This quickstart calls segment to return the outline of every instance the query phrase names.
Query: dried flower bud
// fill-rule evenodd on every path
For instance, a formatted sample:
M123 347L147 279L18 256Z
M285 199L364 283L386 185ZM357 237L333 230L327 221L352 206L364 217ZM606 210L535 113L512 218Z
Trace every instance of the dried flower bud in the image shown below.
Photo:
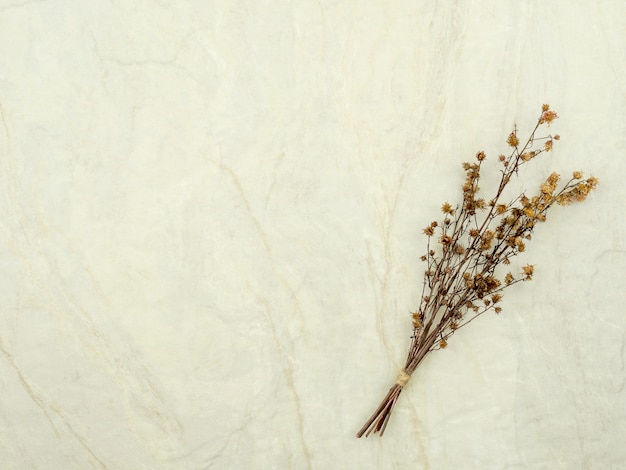
M423 230L424 234L425 234L430 237L431 236L434 234L434 230L432 226L428 226Z
M534 265L531 265L529 264L522 267L523 273L525 275L530 278L533 274L534 270Z
M506 285L507 285L511 284L514 279L514 278L511 272L510 272L508 273L507 273L504 280Z
M492 231L488 230L483 233L482 238L481 250L486 250L490 248L491 247L491 243L494 237L495 237L495 233Z
M556 201L558 205L565 206L572 204L573 200L571 196L570 192L563 194L556 197Z
M517 147L519 144L519 140L514 132L512 132L507 139L507 143L512 147Z
M549 110L545 110L542 114L539 120L540 125L541 124L545 123L549 124L553 121L558 118L558 116L557 112Z
M551 151L553 147L553 141L551 140L549 140L545 142L544 147L545 151Z
M454 211L453 210L451 205L447 202L446 202L442 205L441 209L443 213L453 214Z
M576 179L582 179L583 175L584 174L580 171L574 171L573 174L573 178Z
M485 152L483 151L481 151L476 154L476 158L478 161L482 161L485 160L486 156Z
M547 181L551 184L556 185L558 182L560 178L560 176L558 173L554 172L549 176Z
M447 347L447 343L445 339L443 339L439 342L439 346L441 349L445 349Z
M542 107L542 112L548 111L549 109L549 104L543 104Z
M560 135L556 134L558 135L554 135L553 138L555 140L560 140Z

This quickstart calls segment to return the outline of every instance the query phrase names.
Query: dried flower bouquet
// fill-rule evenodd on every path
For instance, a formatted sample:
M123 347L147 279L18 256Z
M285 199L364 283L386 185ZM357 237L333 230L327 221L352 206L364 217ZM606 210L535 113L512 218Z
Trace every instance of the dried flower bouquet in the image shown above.
M511 200L505 201L504 190L522 166L552 149L554 142L560 139L558 135L535 136L542 126L551 124L559 116L547 105L543 105L541 113L528 139L522 144L515 129L506 140L511 150L508 156L502 155L498 157L501 175L499 186L491 198L487 199L479 196L479 182L482 165L486 158L485 152L478 152L474 163L462 163L467 176L462 187L464 200L454 207L447 202L442 205L443 221L434 221L423 230L427 238L427 252L421 259L426 265L420 307L412 316L413 333L407 359L394 384L376 410L357 434L358 438L373 432L383 434L400 393L416 369L430 352L446 347L449 339L456 331L489 310L499 313L503 290L519 282L531 280L534 269L533 265L525 264L519 274L507 273L503 276L495 270L502 265L509 265L512 257L524 251L536 224L545 221L548 209L555 204L564 205L583 201L598 184L598 180L592 176L585 179L580 171L574 171L571 178L559 187L560 175L553 172L540 186L537 194L530 196L522 193Z

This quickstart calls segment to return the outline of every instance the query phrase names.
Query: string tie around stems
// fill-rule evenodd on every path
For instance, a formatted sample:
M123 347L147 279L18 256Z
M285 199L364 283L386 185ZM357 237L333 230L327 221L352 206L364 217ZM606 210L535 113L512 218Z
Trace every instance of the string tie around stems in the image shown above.
M406 386L409 381L411 377L411 375L407 373L403 368L399 373L396 379L396 384L400 385L402 387Z

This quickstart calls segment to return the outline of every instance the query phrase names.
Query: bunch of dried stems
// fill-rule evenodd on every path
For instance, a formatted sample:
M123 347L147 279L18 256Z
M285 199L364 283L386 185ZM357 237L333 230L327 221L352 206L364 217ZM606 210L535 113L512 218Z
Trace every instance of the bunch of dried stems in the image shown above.
M566 206L574 202L582 202L599 182L594 176L584 178L582 172L574 171L571 178L559 187L560 175L552 172L541 184L537 193L531 197L523 193L507 202L503 201L505 188L521 167L544 153L551 151L555 141L560 140L558 135L537 136L538 129L549 125L559 116L546 103L528 139L522 145L515 128L506 141L511 149L508 156L498 156L501 178L494 195L488 199L479 196L479 182L482 166L486 156L484 152L478 152L473 163L463 162L466 178L463 187L463 201L454 206L447 202L442 205L443 220L434 221L423 230L427 238L427 252L421 259L426 265L420 306L416 312L411 313L413 332L407 359L394 384L376 410L357 434L358 438L373 432L383 434L400 393L416 369L430 352L447 347L449 338L459 329L489 310L500 313L503 290L519 282L531 280L535 266L528 264L523 266L519 274L495 272L501 266L510 264L511 258L524 251L536 224L545 221L548 209L555 204Z

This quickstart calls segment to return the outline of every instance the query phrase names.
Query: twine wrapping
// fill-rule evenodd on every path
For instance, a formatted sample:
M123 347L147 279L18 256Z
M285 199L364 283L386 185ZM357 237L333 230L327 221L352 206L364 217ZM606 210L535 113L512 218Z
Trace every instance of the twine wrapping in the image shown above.
M396 380L396 383L402 387L406 386L409 381L411 377L411 375L407 373L403 368L399 373Z

